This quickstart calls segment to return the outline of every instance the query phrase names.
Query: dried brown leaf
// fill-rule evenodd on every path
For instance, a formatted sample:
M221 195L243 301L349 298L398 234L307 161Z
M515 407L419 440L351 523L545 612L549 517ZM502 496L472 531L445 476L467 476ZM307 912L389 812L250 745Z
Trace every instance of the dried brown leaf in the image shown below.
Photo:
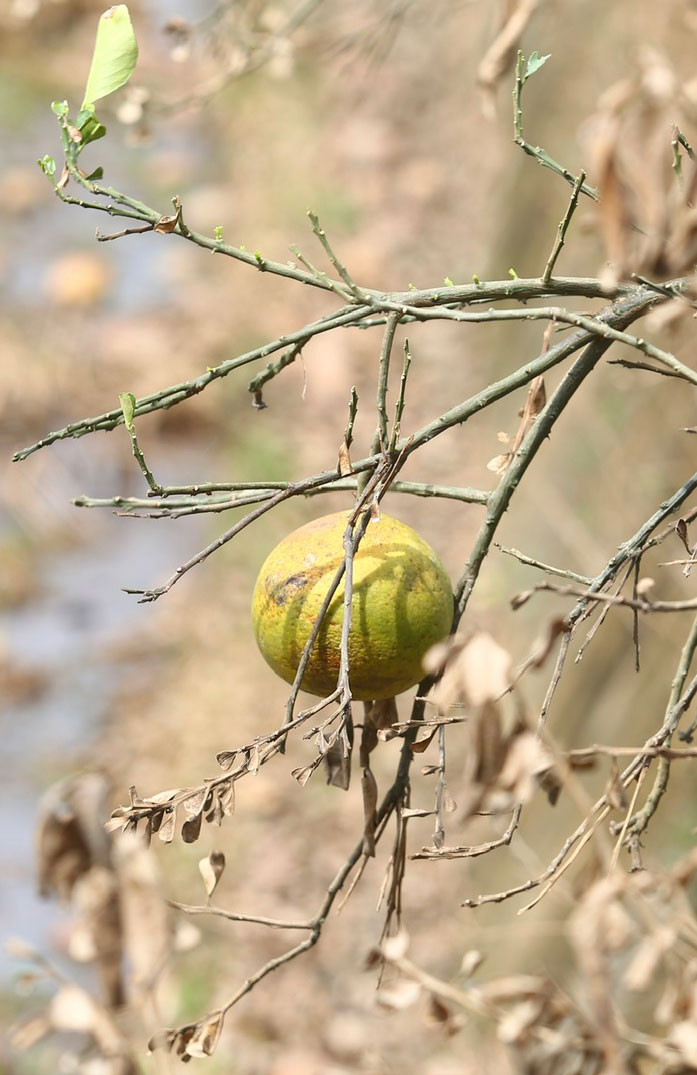
M497 1035L500 1041L510 1045L514 1044L519 1047L525 1040L529 1030L539 1022L544 1010L544 1000L540 998L530 998L515 1005L500 1018L497 1028Z
M32 1048L48 1034L53 1028L51 1023L45 1016L37 1016L11 1028L8 1038L9 1042L14 1049L20 1051L26 1051Z
M117 831L122 831L128 822L121 814L120 816L113 816L105 822L104 829L107 834L110 834Z
M120 909L124 946L130 971L130 981L138 997L138 990L146 991L151 989L169 959L172 949L172 933L171 913L163 895L161 879L155 855L138 836L125 834L116 843L114 856L119 885Z
M154 231L162 233L170 233L175 230L179 222L179 213L169 215L163 215L154 226Z
M512 461L513 457L511 453L506 453L495 456L486 463L486 469L501 477L505 474Z
M224 1017L222 1013L218 1013L205 1022L199 1025L195 1032L186 1043L185 1052L187 1056L200 1058L212 1055L218 1043L224 1022Z
M202 824L202 815L200 814L187 818L182 825L181 833L182 839L184 843L193 843L197 841L200 835Z
M546 402L546 391L543 376L539 375L531 381L524 406L519 413L521 420L512 442L506 434L498 433L498 441L511 444L508 453L497 456L488 462L487 469L502 477L508 469L529 430L544 407Z
M624 987L633 992L643 992L652 980L661 961L665 955L674 945L676 941L676 931L672 925L665 925L652 932L641 941L623 977Z
M148 819L148 835L149 837L159 832L165 815L165 811L159 811L161 812L151 813Z
M535 589L527 589L529 590L522 591L512 597L510 601L511 610L516 611L529 601L531 597L533 597L535 593Z
M477 994L488 1003L496 1005L506 1003L516 1002L529 997L546 997L549 990L549 984L544 978L532 975L510 975L510 976L494 978L477 988Z
M681 984L673 978L669 978L666 982L662 995L654 1010L656 1022L661 1026L669 1026L675 1022L681 1010L683 1003Z
M97 1016L97 1012L95 1003L91 996L84 990L74 985L64 985L52 997L47 1010L48 1017L53 1028L59 1030L89 1033L93 1030Z
M497 781L497 786L509 791L513 801L524 803L531 799L537 786L537 778L552 767L553 758L535 734L525 730L513 736L509 744L505 760Z
M207 896L210 898L215 890L224 871L226 862L224 853L219 850L214 850L198 862L198 867L202 877Z
M370 768L365 768L362 773L361 787L363 803L364 823L364 853L372 858L375 854L375 836L376 812L378 793L376 780Z
M176 809L167 811L164 817L158 833L159 839L164 843L170 843L173 839L176 830L177 814Z
M338 462L338 467L339 473L342 477L351 475L353 472L348 448L345 439L339 449Z
M432 741L437 731L437 728L428 728L418 732L417 738L412 744L412 751L417 754L422 753L426 750Z
M467 978L471 977L483 962L484 958L483 954L479 950L471 949L464 953L460 968L461 974Z
M620 126L614 101L610 107L596 115L594 135L591 145L592 168L596 176L599 193L598 220L609 264L605 273L607 284L616 283L625 275L629 258L628 253L630 244L632 223L629 206L629 192L622 178L618 150L620 142Z
M408 932L402 927L397 933L390 937L384 939L381 946L382 953L387 962L392 961L399 960L405 957L409 949L410 938Z
M494 783L498 778L506 753L506 747L499 708L492 701L482 707L470 725L472 733L472 763L476 782L486 787Z
M384 961L381 949L377 947L372 947L367 953L363 965L365 970L372 970L383 966Z
M621 809L626 807L626 797L625 790L620 777L617 760L613 758L611 764L608 780L606 787L605 794L608 803L612 809Z
M109 855L109 841L102 823L107 814L106 801L109 789L108 783L102 774L88 772L52 785L41 798L37 831L37 848L39 892L45 896L54 893L64 900L70 896L76 883L96 863L107 863Z
M671 1029L667 1041L675 1048L683 1062L690 1066L690 1070L697 1070L697 1025L691 1021L685 1020L675 1024Z
M261 762L261 753L259 744L255 744L250 753L247 764L247 771L252 775L256 775L259 769Z
M235 750L231 750L229 751L221 751L216 754L216 761L224 771L228 771L232 766L239 752Z
M376 996L376 1002L379 1006L389 1010L401 1011L413 1006L420 998L422 989L418 982L401 980L380 989Z
M680 518L676 524L675 528L677 536L678 536L685 548L688 555L691 555L693 551L688 540L688 526L686 521L684 518Z
M398 715L395 696L379 700L372 702L366 712L366 718L372 725L378 731L390 728L398 721Z
M291 774L297 781L301 787L305 786L317 767L317 765L321 759L317 759L311 764L292 770Z
M509 689L511 682L511 656L486 632L477 632L467 643L457 659L461 680L464 685L465 694L472 706L481 706L490 701L495 701Z
M553 766L548 769L539 775L538 780L540 788L545 792L548 801L551 806L555 806L561 793L563 786L562 778L557 768Z
M433 993L429 995L428 1006L426 1017L427 1022L440 1027L449 1038L457 1033L462 1027L464 1023L463 1015L459 1014L455 1015L446 1004L442 1001L438 995Z
M547 659L553 647L556 640L560 635L565 633L569 628L568 622L565 618L557 617L548 622L543 632L535 641L532 648L532 654L530 660L530 665L532 668L539 669Z
M216 790L215 796L220 809L224 816L233 816L235 808L235 786L233 781L227 784L219 786Z
M464 642L458 639L451 640L442 677L429 694L429 698L443 713L453 705L460 704L479 708L489 701L494 701L507 692L511 683L511 657L487 632L476 632Z
M189 818L194 818L200 815L203 809L210 792L209 787L202 787L193 794L184 799L182 803L185 812Z
M327 749L324 755L324 761L327 773L327 783L332 786L338 787L343 790L348 790L350 783L352 750L350 744L347 750L344 742L340 739Z
M147 800L140 800L140 805L149 805L154 804L158 805L168 803L178 795L182 789L169 789L150 796Z

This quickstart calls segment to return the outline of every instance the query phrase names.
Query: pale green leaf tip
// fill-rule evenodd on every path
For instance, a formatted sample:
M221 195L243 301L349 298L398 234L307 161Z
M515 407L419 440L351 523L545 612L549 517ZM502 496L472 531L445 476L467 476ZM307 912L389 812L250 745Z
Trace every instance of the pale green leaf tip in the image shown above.
M551 58L551 54L540 56L537 51L533 51L528 58L524 78L524 82L538 70Z
M138 47L127 4L118 4L104 11L99 19L94 49L83 102L82 109L93 106L94 102L113 93L127 82L135 68L138 56Z
M133 429L133 420L136 404L136 398L131 392L127 392L119 394L119 400L123 413L126 426L129 431Z

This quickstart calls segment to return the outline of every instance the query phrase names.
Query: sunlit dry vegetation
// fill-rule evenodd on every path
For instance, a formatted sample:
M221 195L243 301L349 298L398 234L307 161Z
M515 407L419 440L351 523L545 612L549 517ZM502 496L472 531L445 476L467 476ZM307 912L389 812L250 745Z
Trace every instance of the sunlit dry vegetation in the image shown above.
M57 936L10 941L22 998L11 997L10 1070L120 1074L202 1063L219 1072L370 1072L679 1073L697 1070L694 741L697 631L694 441L697 86L691 70L697 10L689 0L655 6L582 0L330 5L319 0L229 3L183 13L145 2L130 9L141 50L136 68L127 15L119 8L119 72L103 75L97 48L80 111L98 7L16 0L3 18L18 107L0 197L9 224L0 251L8 298L0 310L6 353L0 372L3 443L15 458L5 477L0 675L12 730L8 743L31 777L8 779L8 827L26 834L28 786L38 806L37 887L71 915ZM352 696L348 643L354 556L383 510L412 524L441 554L454 584L453 632L425 655L421 684L398 699L359 702ZM255 653L249 606L254 577L270 547L302 521L350 509L336 582L347 593L337 686L322 700L302 694L303 663L289 692ZM59 595L64 620L46 621L44 594ZM40 631L65 632L64 650ZM13 638L31 639L22 660Z

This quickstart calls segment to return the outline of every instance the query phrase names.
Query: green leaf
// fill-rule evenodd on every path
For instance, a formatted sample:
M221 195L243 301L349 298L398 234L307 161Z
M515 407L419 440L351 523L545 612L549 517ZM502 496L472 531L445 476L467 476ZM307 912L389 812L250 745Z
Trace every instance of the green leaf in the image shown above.
M60 117L67 116L69 108L67 101L53 101L51 105L52 110L56 115Z
M110 8L101 15L98 24L95 44L82 107L83 110L123 86L129 79L136 65L138 54L138 48L128 9L124 3Z
M133 428L133 421L136 405L136 397L129 392L119 394L119 400L124 417L126 426L130 433Z
M43 158L39 159L38 163L44 174L50 178L55 174L56 168L55 160L50 155L45 155Z
M79 113L75 122L75 126L82 132L88 125L92 121L96 120L95 109L93 105L86 106L88 107L83 107Z
M525 72L522 80L525 81L539 70L551 56L551 54L540 56L537 51L533 51L528 59Z
M673 144L673 159L672 166L676 176L681 183L683 182L682 165L682 155L681 155L679 143L676 140Z
M86 180L89 182L104 178L104 170L102 166L98 166L97 168L93 170L90 174L86 176Z

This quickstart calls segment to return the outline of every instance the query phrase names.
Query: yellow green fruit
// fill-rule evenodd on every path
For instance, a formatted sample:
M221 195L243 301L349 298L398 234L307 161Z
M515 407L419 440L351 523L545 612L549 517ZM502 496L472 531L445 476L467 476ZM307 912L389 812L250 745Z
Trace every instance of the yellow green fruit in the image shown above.
M423 675L422 659L427 650L450 632L453 610L451 583L437 554L412 528L385 514L369 523L354 559L351 626L349 638L349 680L354 699L375 700L397 695L420 681ZM292 684L305 646L330 585L344 557L343 538L350 512L339 512L314 520L291 533L271 552L260 570L253 594L253 618L256 638L262 654L275 673ZM302 683L303 690L322 697L331 693L336 686L340 667L340 646L344 598L343 579L325 616Z

